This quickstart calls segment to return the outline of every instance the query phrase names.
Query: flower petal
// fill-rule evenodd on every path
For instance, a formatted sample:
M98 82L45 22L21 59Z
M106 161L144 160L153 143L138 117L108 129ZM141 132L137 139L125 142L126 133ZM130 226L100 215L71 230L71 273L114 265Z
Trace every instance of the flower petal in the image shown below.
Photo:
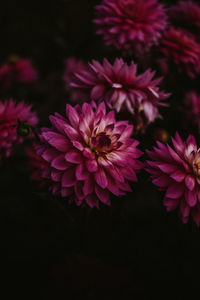
M187 188L191 191L194 189L195 185L195 178L191 175L187 175L185 178L185 183Z
M184 187L181 184L173 183L168 187L166 194L165 195L166 199L167 198L173 199L180 198L182 195L184 191Z
M94 177L99 186L103 189L105 189L106 188L108 184L107 177L103 169L102 168L98 168L100 169L94 174Z

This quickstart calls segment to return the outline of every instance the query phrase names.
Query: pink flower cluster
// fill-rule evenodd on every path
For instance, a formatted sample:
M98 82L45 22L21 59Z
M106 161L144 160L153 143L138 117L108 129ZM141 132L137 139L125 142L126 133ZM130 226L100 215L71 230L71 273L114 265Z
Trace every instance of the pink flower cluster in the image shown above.
M19 119L22 122L28 122L30 125L35 126L38 122L37 116L36 116L35 112L31 112L32 105L25 105L23 101L17 104L11 99L9 100L4 101L6 102L0 102L0 162L1 164L4 157L9 157L13 151L13 147L14 145L22 142L23 141L22 137L18 135L17 130L17 123Z
M193 219L198 226L200 225L200 147L198 150L194 136L189 136L185 143L183 141L177 132L175 138L172 138L174 149L167 144L167 146L157 141L157 147L154 147L154 151L146 151L152 160L147 161L147 165L146 169L151 175L154 184L160 188L158 189L165 191L164 204L168 211L178 208L179 210L180 217L183 223L187 223L191 213Z
M11 57L8 62L7 62L0 67L0 87L4 89L7 89L13 86L13 84L20 83L30 83L36 81L38 77L38 74L36 70L33 65L32 61L29 59L24 59L16 57Z
M165 30L167 23L167 16L164 7L155 0L103 0L101 4L96 7L96 17L94 21L98 27L97 34L102 35L106 44L121 50L134 53L137 47L141 49L145 47L149 47L156 42L161 37L161 33Z
M102 65L96 61L88 64L88 69L82 69L79 71L74 72L74 76L70 82L70 86L76 89L84 92L88 94L88 98L97 101L97 102L104 101L110 109L114 109L118 112L128 112L132 117L132 121L137 130L144 130L150 123L154 122L155 119L160 117L157 107L166 105L162 101L170 95L159 90L159 84L162 79L160 78L153 79L155 73L150 70L138 75L137 72L137 65L132 62L130 66L121 59L116 59L112 66L105 58Z
M133 126L129 125L127 121L122 121L116 122L113 110L106 114L106 108L104 102L97 106L94 102L90 104L85 103L81 106L78 105L74 107L67 105L66 110L66 118L56 113L55 116L49 116L53 128L43 128L41 134L41 146L37 148L37 153L46 161L48 165L42 172L42 177L51 181L50 188L54 194L61 194L62 197L71 196L71 202L75 202L78 205L85 203L92 207L99 207L99 201L110 206L110 193L119 196L124 195L127 191L131 191L131 187L128 183L129 180L133 181L137 181L136 172L141 169L142 164L137 159L142 153L137 148L138 142L131 137Z

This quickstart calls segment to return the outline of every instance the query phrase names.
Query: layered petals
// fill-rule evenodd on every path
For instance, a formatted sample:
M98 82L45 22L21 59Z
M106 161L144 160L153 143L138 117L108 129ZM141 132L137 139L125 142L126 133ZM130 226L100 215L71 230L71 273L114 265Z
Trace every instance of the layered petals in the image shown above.
M119 196L124 195L126 191L131 191L128 181L137 181L136 173L141 169L142 165L137 159L141 156L142 152L137 149L138 142L131 137L133 126L128 125L128 122L116 122L114 112L106 113L106 108L103 102L98 105L91 101L91 104L85 103L81 106L73 107L69 105L66 106L66 118L56 114L50 117L52 128L43 128L40 136L41 144L37 149L37 154L45 163L45 168L41 170L41 179L49 180L49 188L53 194L58 194L64 197L70 196L70 203L74 202L77 205L86 204L92 207L99 207L100 202L110 206L110 193ZM123 130L119 127L123 125Z
M118 113L127 113L130 117L137 130L141 130L144 131L146 127L156 119L161 117L159 113L159 106L165 106L165 104L161 101L169 97L169 95L159 90L159 85L161 78L153 79L155 72L148 70L142 74L137 75L137 65L133 62L129 65L122 60L124 59L116 59L113 65L110 64L105 58L102 65L98 62L94 60L88 64L88 70L77 70L74 74L69 85L77 90L88 94L88 98L98 102L104 101L110 109L114 109Z
M164 201L167 211L170 211L179 208L179 214L183 223L187 223L190 215L198 226L200 225L200 216L199 212L200 198L200 149L197 149L196 141L193 136L189 136L185 143L182 140L177 132L175 137L173 140L174 150L168 145L157 142L157 147L154 148L154 151L146 151L152 160L147 162L146 170L151 174L152 182L162 190L166 192Z

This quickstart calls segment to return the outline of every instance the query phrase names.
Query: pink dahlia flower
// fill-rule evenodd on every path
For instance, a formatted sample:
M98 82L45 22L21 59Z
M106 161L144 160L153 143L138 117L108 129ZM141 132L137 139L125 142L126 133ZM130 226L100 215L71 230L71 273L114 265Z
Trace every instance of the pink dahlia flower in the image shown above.
M178 72L185 73L190 77L193 78L200 72L200 44L196 42L193 36L187 32L180 29L176 29L172 27L165 32L161 43L161 51L164 55L167 61L177 65Z
M102 66L98 61L94 61L89 65L88 70L86 70L74 73L74 79L70 85L75 88L82 91L82 90L88 93L88 98L97 101L105 101L109 108L114 109L118 112L127 112L131 114L136 130L142 129L142 130L157 118L161 117L157 107L167 105L161 102L161 101L170 95L160 91L158 86L162 79L160 78L152 79L156 73L149 70L142 74L137 75L137 65L132 62L129 67L122 59L116 59L112 66L105 58Z
M28 159L27 163L28 171L30 176L30 180L37 182L42 186L47 184L49 182L46 180L41 180L42 176L42 172L48 165L48 164L42 157L37 154L36 149L40 145L37 143L33 143L33 145L29 146L27 146L25 150Z
M17 131L17 124L19 119L22 122L27 122L31 125L34 126L39 122L35 113L31 111L32 106L30 105L25 105L23 101L17 104L11 99L9 100L4 101L6 102L0 102L0 162L1 164L3 158L5 157L9 157L11 154L13 150L13 146L16 144L20 143L24 140L23 139L20 135L19 137Z
M200 224L200 147L198 150L194 136L189 136L186 142L184 143L177 132L174 139L172 138L174 149L157 141L157 149L155 146L153 151L146 151L152 160L153 161L147 161L147 166L146 170L150 173L154 184L158 186L161 190L166 191L164 200L164 204L169 212L170 211L179 208L180 217L183 223L187 223L190 215L191 214L198 227Z
M190 32L196 34L194 35L199 35L200 33L200 6L196 3L194 1L188 0L190 1L180 1L175 5L171 7L168 11L169 15L171 21L174 26L184 28Z
M165 30L167 22L167 18L164 7L155 0L103 0L101 5L96 6L96 17L94 21L98 27L97 34L103 35L104 40L107 45L115 46L115 48L133 52L136 46L149 47L161 37L161 33Z
M69 201L75 201L76 205L80 205L84 202L91 207L99 207L99 202L110 205L109 195L112 193L118 196L124 195L126 191L132 191L127 180L136 181L136 172L141 168L142 164L136 159L141 156L141 151L136 148L138 142L131 137L133 126L129 125L127 121L116 122L113 110L106 115L105 105L103 102L97 106L93 101L91 104L84 103L81 108L78 104L74 109L71 105L66 105L66 119L58 114L49 117L53 128L46 128L42 129L41 138L42 144L38 149L37 153L43 157L48 163L48 167L41 173L43 177L52 180L51 189L53 193L59 194L63 197L71 196Z
M196 95L198 94L194 91L190 92L189 92L185 95L184 102L184 107L180 109L183 111L184 115L189 122L197 127L200 133L200 95Z
M69 93L72 101L76 102L82 100L80 101L88 100L88 96L86 92L85 94L84 91L77 90L77 89L70 86L70 84L74 79L74 73L87 70L87 65L81 60L79 60L73 57L69 57L65 62L65 68L63 78L65 85L66 89Z
M19 59L16 61L15 68L15 72L17 73L16 78L17 81L23 83L29 83L33 82L37 80L38 76L37 72L33 65L32 61L29 59Z
M23 59L16 57L11 57L7 63L3 64L0 68L0 84L1 88L6 89L10 88L13 84L20 83L31 83L36 81L38 77L37 71L36 70L33 65L32 61L29 59Z

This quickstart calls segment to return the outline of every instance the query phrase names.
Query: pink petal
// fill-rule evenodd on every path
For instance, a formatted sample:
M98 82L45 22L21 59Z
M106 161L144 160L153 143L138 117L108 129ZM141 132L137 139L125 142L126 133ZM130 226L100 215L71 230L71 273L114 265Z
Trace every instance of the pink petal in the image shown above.
M179 204L179 199L174 199L164 198L164 202L163 202L165 207L167 208L167 211L171 211L175 209L176 209Z
M190 208L187 203L186 203L184 199L182 199L180 203L180 211L181 215L185 218L189 216L190 212Z
M78 149L78 150L83 151L84 149L83 145L79 142L77 141L72 141L73 146Z
M79 124L79 116L75 108L74 109L71 105L67 104L66 107L66 114L72 126L73 127L77 128Z
M80 200L78 204L81 204L83 199L85 198L85 196L83 192L83 183L81 182L77 182L75 186L74 187L75 192L76 196L78 199L79 200Z
M42 135L47 142L52 146L58 150L62 152L66 152L71 146L69 142L65 137L60 134L53 132L43 132Z
M76 129L75 129L71 126L69 124L65 124L64 131L67 136L71 142L72 139L72 141L75 140L80 140L80 136Z
M104 189L100 188L97 184L95 187L95 191L97 195L101 202L105 204L110 205L109 192L107 189Z
M94 208L96 206L98 209L99 207L99 200L96 195L92 194L88 195L87 195L85 199L87 204L92 208Z
M61 119L55 116L50 116L49 118L52 124L59 132L64 133L64 128L67 123L66 120Z
M56 182L60 182L61 181L62 173L62 172L56 170L52 170L51 173L51 179Z
M167 198L173 199L180 198L182 195L184 191L184 187L181 184L173 183L168 187L166 194L165 195L166 199Z
M64 155L59 155L61 156L58 156L54 159L52 160L51 165L54 168L60 170L64 170L70 167L70 164L66 162Z
M197 196L195 190L191 191L189 190L185 192L185 200L190 207L194 207L196 205L197 201Z
M160 187L163 188L168 186L170 182L169 178L166 176L162 175L158 177L152 180L152 181L155 185Z
M177 170L177 166L176 166L169 164L163 163L159 163L158 166L160 169L161 170L165 173L169 174L176 171Z
M62 187L69 187L73 186L76 182L76 178L74 172L74 168L70 168L63 174L62 179Z
M112 177L118 181L120 182L124 182L124 177L118 168L113 166L113 168L112 166L109 170L108 168L107 171L111 176Z
M92 159L94 160L86 160L86 166L89 172L96 172L98 169L98 165L96 161L96 159Z
M93 87L90 96L91 94L91 99L95 100L99 100L103 97L105 89L105 86L103 85L97 85Z
M94 152L93 154L89 148L85 148L83 152L83 155L87 158L93 160L95 157Z
M49 162L53 160L58 154L58 151L54 149L50 148L46 149L43 153L42 156L45 160Z
M176 181L177 182L182 182L184 179L186 175L185 173L179 170L175 171L174 173L170 174L170 177Z
M110 161L114 164L116 164L116 165L124 167L126 164L127 166L127 162L121 155L116 152L112 151L114 152L108 154L107 157L109 160Z
M99 186L103 189L105 189L106 188L108 184L107 177L105 173L102 168L98 168L100 169L94 174L94 177Z
M121 171L124 177L129 180L133 181L137 181L136 172L135 174L134 170L129 167L125 168L121 168Z
M88 177L84 182L83 188L83 192L85 196L92 193L94 188L93 184L94 185L92 178L89 176Z
M191 175L187 175L185 179L185 183L187 188L191 191L194 189L195 185L195 178Z
M84 165L85 164L79 164L78 166L77 164L76 171L76 176L77 180L82 180L80 181L85 180L89 177L87 176L89 176L87 171Z
M80 152L76 151L70 151L72 152L68 152L65 154L65 158L68 162L76 164L82 163L83 159L83 158Z
M111 162L109 162L109 160L107 158L99 156L98 159L98 161L99 165L105 168L109 168L113 166Z

